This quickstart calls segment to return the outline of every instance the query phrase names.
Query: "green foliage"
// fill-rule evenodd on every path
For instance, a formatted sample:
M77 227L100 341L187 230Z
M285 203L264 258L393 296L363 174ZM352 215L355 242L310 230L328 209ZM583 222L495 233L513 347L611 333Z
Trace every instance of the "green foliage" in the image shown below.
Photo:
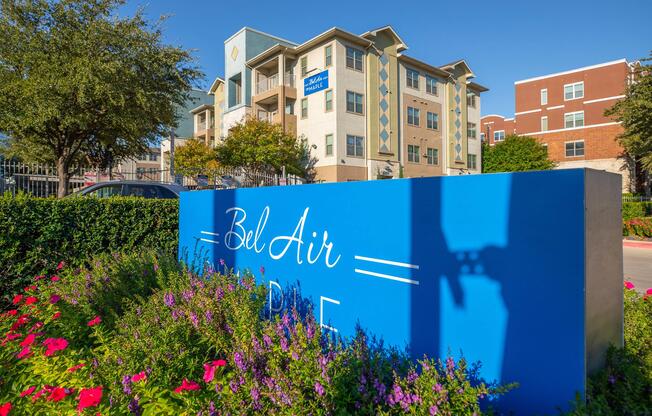
M285 132L282 126L253 118L248 118L245 122L238 124L230 130L229 134L222 143L216 147L217 159L221 166L234 167L243 167L252 172L263 172L280 174L284 166L287 173L305 177L311 177L315 159L310 156L309 148L294 136Z
M623 219L628 220L634 218L652 216L652 202L623 202L622 205Z
M201 174L209 174L218 168L217 157L215 150L206 145L204 141L196 139L191 139L186 141L183 145L175 149L174 155L175 173L187 176L195 176Z
M607 110L605 114L612 117L619 121L624 129L624 133L620 136L619 141L629 156L640 162L643 168L652 173L652 65L645 65L644 62L652 61L652 52L649 58L643 59L641 65L635 68L633 76L636 81L627 87L625 99L619 100L612 108Z
M539 170L546 170L554 168L555 163L548 159L547 149L534 138L526 136L511 135L506 137L504 141L497 143L493 147L483 143L482 164L483 173L507 172Z
M184 104L193 83L201 74L193 65L189 51L162 44L161 25L152 26L145 19L141 10L132 17L123 17L118 11L124 0L47 0L33 1L5 0L0 3L0 132L6 133L15 152L29 159L56 163L59 177L59 197L66 195L70 165L81 160L103 167L142 153L177 122L176 107Z
M623 223L623 235L627 236L645 238L652 238L652 218L632 218L634 219L624 220Z
M652 295L648 294L642 296L632 289L625 289L624 300L625 325L624 330L624 348L620 349L612 348L608 354L606 368L589 378L587 394L587 404L578 400L574 410L569 415L602 415L607 416L636 415L648 415L652 406Z
M11 293L26 285L31 277L54 268L62 259L74 266L81 265L90 256L100 253L124 252L151 248L170 253L176 253L178 241L178 200L156 200L137 198L115 198L107 199L89 198L41 199L20 195L14 198L9 195L0 198L0 291L3 303Z
M16 301L16 310L0 315L0 333L5 334L0 347L0 403L11 402L17 414L74 414L78 402L77 393L67 395L59 401L52 400L53 389L81 389L101 385L103 392L100 402L79 413L167 415L223 414L315 415L338 414L385 415L403 413L428 416L433 405L457 415L477 414L481 397L505 393L506 389L489 387L475 379L474 369L468 369L464 360L440 362L425 359L417 366L397 351L383 348L368 339L362 331L350 342L337 341L321 331L308 306L301 315L296 311L265 320L267 294L264 286L255 286L253 276L237 276L224 267L218 272L207 269L203 278L179 267L172 258L155 257L146 253L93 259L84 270L67 269L61 272L59 281L42 277ZM67 346L48 355L47 338L66 339ZM22 398L19 394L34 385L36 389ZM130 291L134 279L143 279ZM46 395L35 397L42 390Z

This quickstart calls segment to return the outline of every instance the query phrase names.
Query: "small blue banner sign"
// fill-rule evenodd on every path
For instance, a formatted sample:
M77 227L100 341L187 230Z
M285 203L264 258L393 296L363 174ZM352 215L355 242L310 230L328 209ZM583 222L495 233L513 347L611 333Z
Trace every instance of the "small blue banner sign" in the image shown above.
M520 385L491 404L501 411L519 414L555 414L569 407L577 393L585 395L587 374L601 367L609 344L622 345L622 253L620 207L621 175L583 169L458 176L211 191L181 192L179 251L180 259L220 269L221 260L237 272L249 271L269 289L268 316L297 304L297 299L310 303L322 330L348 337L355 334L357 324L392 347L405 348L413 358L454 356L481 363L480 376L486 380Z
M329 87L329 78L328 69L317 74L304 79L304 96L307 96L316 92L324 90Z

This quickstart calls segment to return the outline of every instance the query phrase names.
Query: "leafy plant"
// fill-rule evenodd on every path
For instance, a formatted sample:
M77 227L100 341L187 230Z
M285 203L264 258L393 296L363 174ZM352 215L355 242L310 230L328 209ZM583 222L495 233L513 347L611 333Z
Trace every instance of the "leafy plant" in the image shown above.
M625 220L623 223L623 235L628 236L644 238L652 238L652 218L632 218L634 219Z
M507 172L539 170L547 170L551 169L555 166L554 162L548 159L547 149L534 138L526 136L511 135L506 137L504 141L498 143L493 146L483 144L482 162L483 173Z

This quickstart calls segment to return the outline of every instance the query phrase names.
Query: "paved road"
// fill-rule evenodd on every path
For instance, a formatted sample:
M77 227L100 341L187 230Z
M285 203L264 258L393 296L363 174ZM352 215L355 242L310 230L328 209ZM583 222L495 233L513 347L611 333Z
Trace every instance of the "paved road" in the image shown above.
M646 248L623 247L624 261L624 268L625 280L631 281L639 291L644 291L648 288L652 288L652 249Z

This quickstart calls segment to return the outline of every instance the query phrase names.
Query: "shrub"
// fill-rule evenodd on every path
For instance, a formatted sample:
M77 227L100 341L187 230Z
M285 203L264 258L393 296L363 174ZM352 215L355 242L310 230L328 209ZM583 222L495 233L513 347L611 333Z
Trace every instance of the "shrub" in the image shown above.
M641 217L652 216L652 202L623 202L622 205L623 220L628 220Z
M31 276L41 274L46 270L52 270L63 257L72 266L81 265L87 258L96 254L139 250L151 248L171 253L176 253L178 241L178 202L171 200L151 200L139 198L113 198L109 199L87 198L44 199L25 196L13 197L6 195L0 198L0 303L0 311L7 303L7 297L27 284Z
M644 238L652 238L652 218L634 218L623 222L623 235L628 236Z
M14 299L17 308L0 315L0 333L5 334L0 351L0 405L8 403L20 414L96 414L252 414L404 414L427 415L436 410L443 414L477 414L480 399L502 394L506 389L482 384L463 360L439 362L425 358L418 364L413 363L401 352L383 347L361 332L348 343L323 334L309 309L303 316L297 310L264 320L266 292L265 287L255 285L252 276L236 276L228 270L208 273L203 279L177 266L172 260L156 259L148 254L133 254L116 257L103 257L81 270L66 270L57 279L41 278ZM128 282L128 268L143 281L132 294L123 290ZM107 313L115 323L110 325L102 312Z

